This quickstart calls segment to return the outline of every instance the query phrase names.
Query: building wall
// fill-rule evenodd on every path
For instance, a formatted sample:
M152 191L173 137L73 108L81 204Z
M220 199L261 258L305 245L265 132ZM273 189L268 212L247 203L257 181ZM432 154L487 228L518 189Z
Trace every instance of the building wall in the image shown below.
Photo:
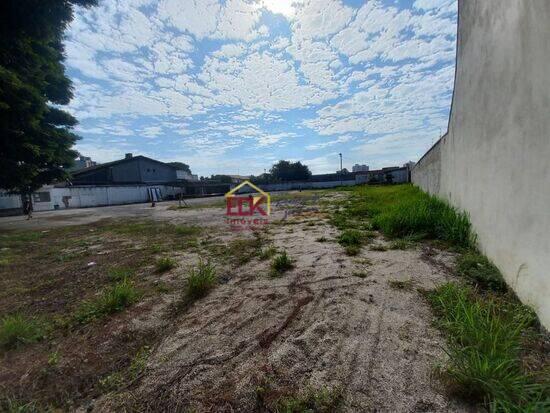
M139 165L141 177L141 182L153 183L156 182L166 182L175 181L177 177L176 174L176 170L172 167L155 162L150 161L146 159L139 159Z
M533 307L546 327L550 327L550 78L550 0L460 0L457 67L454 95L448 133L431 156L424 157L413 170L413 182L425 189L441 196L457 207L468 212L479 239L480 248L500 269L509 285L515 290L521 300Z
M130 183L143 182L140 175L140 163L139 159L134 159L134 160L117 164L110 166L105 169L112 171L108 175L109 182L116 183Z

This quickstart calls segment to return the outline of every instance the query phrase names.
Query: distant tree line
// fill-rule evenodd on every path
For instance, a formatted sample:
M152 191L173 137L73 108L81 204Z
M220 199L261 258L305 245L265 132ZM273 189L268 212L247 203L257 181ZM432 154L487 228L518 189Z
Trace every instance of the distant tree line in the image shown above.
M264 173L257 176L251 176L250 179L252 183L261 184L276 183L294 181L300 181L309 179L312 175L307 165L305 165L300 162L292 162L284 160L281 160L273 165L268 173ZM224 183L232 183L232 178L228 175L211 175L211 178L201 177L201 181L208 181Z

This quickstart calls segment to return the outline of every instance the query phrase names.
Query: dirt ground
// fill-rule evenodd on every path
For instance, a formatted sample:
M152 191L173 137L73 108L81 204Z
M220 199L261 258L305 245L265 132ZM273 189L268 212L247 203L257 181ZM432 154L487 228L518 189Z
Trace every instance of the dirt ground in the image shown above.
M329 214L333 204L346 195L335 192L305 192L281 196L273 204L269 223L256 233L230 231L222 207L175 209L171 203L160 203L154 210L144 205L106 208L99 214L90 210L69 211L40 215L30 224L1 219L0 228L29 227L43 230L60 225L87 224L91 229L105 218L123 219L127 215L153 219L174 224L197 225L203 228L198 247L172 253L178 263L176 268L162 275L155 274L150 266L142 267L143 284L168 286L159 293L153 291L128 310L77 334L64 344L64 367L85 361L109 348L117 348L115 357L103 357L103 363L116 364L95 372L104 376L124 358L121 352L135 352L143 343L147 343L148 354L145 366L136 376L111 390L102 392L86 390L94 384L78 384L77 411L130 411L233 412L274 411L278 399L325 389L336 395L339 412L464 412L472 409L449 396L435 374L435 368L444 358L444 339L432 324L433 316L420 290L429 289L452 278L454 255L423 243L406 250L385 249L389 242L378 234L355 256L348 256L336 241L339 231L329 224ZM208 295L179 312L174 310L189 271L201 258L211 260L216 266L220 282ZM244 259L232 259L230 252L242 257L243 251L229 249L232 242L245 239L253 250L255 239L265 248L271 245L287 252L293 261L293 268L278 277L270 277L270 262L252 253ZM44 348L14 351L3 358L0 368L10 369L10 379L39 386L28 375L29 367L15 367L29 357L26 351L47 353ZM132 342L132 337L148 338L138 344ZM219 245L226 249L220 256ZM130 345L120 346L126 340Z

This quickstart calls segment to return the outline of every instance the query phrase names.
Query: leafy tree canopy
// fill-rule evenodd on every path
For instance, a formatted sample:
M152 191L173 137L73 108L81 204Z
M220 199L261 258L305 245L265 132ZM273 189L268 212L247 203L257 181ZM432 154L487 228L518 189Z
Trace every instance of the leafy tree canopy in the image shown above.
M1 0L0 5L0 188L22 192L30 192L56 179L66 178L66 168L70 166L77 154L71 149L78 137L71 131L77 122L75 118L57 106L68 104L72 96L72 85L65 73L64 60L63 33L73 17L73 6L78 5L88 7L96 4L98 0Z
M278 163L274 164L270 170L270 173L274 180L279 181L289 181L306 180L311 177L311 173L308 167L300 162L292 162L281 160Z

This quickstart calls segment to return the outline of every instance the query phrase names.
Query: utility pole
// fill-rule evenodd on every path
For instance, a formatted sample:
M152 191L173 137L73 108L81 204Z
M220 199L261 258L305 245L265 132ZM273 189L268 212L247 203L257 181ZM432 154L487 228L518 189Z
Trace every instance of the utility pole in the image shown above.
M342 186L342 180L343 176L342 178L343 173L342 160L342 153L339 153L340 161L340 186Z

